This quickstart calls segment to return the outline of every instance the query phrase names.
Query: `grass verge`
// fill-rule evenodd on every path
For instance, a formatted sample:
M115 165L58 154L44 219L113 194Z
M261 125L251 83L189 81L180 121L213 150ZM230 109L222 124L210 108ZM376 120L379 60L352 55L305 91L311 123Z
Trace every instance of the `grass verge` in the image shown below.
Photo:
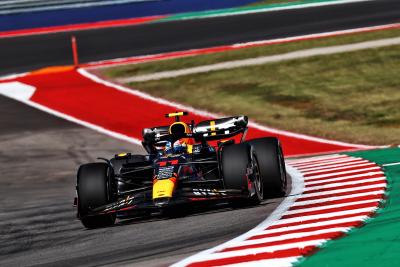
M287 43L248 48L224 52L205 55L166 60L154 62L138 64L134 64L100 69L96 71L101 75L112 79L157 72L171 70L188 68L198 66L211 64L233 60L257 57L285 53L304 49L354 43L366 41L400 36L400 29L396 29L392 30L388 30L339 36L319 39L302 41ZM269 39L267 35L265 39Z
M326 56L321 56L259 66L234 69L141 83L127 85L160 97L183 103L213 112L227 114L245 114L259 123L281 129L349 142L377 145L400 143L400 68L400 45L378 49L372 49ZM365 38L382 34L384 32L365 34ZM385 32L386 38L388 33L398 36L399 30ZM192 57L191 60L207 60L202 57Z

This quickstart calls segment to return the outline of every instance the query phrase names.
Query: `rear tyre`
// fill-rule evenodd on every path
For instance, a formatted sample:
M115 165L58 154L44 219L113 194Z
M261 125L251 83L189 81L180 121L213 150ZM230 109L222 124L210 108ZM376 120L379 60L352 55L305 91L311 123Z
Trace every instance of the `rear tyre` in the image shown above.
M260 203L263 198L263 188L261 176L259 174L259 168L256 156L251 146L246 143L230 145L223 148L221 158L222 172L225 188L230 189L241 190L244 194L248 194L249 196L248 200L244 202L241 200L234 201L233 204L238 205L256 205ZM249 187L249 179L250 183L251 187Z
M88 163L90 164L81 165L78 171L78 186L77 190L78 196L78 206L80 219L83 225L87 228L96 228L110 226L114 224L116 219L115 213L103 215L87 216L90 210L108 204L112 201L111 185L112 183L111 178L112 174L111 171L106 163Z
M260 138L248 141L248 142L255 150L257 157L264 188L263 189L265 198L280 197L284 196L286 194L287 182L287 178L284 158L282 150L280 143L278 139L274 137L266 137L264 138Z

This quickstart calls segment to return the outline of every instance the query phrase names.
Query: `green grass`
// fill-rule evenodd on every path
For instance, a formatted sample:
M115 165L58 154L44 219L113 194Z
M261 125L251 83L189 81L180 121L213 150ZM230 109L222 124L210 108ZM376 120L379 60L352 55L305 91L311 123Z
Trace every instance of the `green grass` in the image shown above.
M394 37L400 36L400 29L390 30L348 35L312 40L288 43L249 48L225 52L199 56L194 56L183 58L159 61L150 63L126 65L124 66L114 67L98 70L100 75L110 78L118 78L162 71L186 68L202 65L206 65L221 62L232 60L256 57L284 53L304 49L316 47L323 47L335 45L354 43L371 40ZM269 39L267 35L265 39Z
M381 144L400 143L400 46L381 49L374 49L328 56L322 56L254 67L241 68L150 82L130 84L129 85L154 95L214 112L226 114L245 114L259 123L286 130L351 142L377 145Z
M343 141L376 145L400 143L400 46L395 46L386 48L365 50L354 52L308 58L258 66L241 68L140 83L129 84L127 85L157 96L221 114L245 114L259 123L280 129ZM183 68L214 63L229 60L275 54L313 47L318 47L400 36L400 29L383 31L284 44L238 50L229 52L142 64L124 66L101 70L101 74L112 78L127 77L131 75Z

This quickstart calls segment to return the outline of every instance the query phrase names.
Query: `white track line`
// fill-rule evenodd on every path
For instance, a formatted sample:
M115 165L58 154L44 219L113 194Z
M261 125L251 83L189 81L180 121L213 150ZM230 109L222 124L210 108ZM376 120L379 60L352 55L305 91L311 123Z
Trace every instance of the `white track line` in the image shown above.
M295 167L299 169L308 167L317 166L321 166L333 163L340 162L350 161L354 161L355 160L350 157L345 156L347 157L339 157L331 158L324 160L311 161L294 163L293 165L291 162L288 163Z
M330 160L322 161L315 163L315 162L294 166L298 169L301 170L313 167L321 167L336 164L349 162L353 162L362 160L364 159L359 158L355 158L348 157L344 158L334 159Z
M312 204L316 204L320 203L322 205L330 201L342 200L351 198L362 197L367 196L380 195L385 193L385 190L381 189L380 190L376 190L369 192L354 194L344 196L332 197L318 199L306 200L299 199L292 205L295 206L300 206Z
M280 233L285 234L283 233L291 231L299 230L299 231L308 229L314 227L334 226L343 223L354 223L362 221L369 218L369 216L364 215L360 216L356 216L340 219L330 220L312 223L307 223L291 226L286 226L288 227L283 226L278 228L270 229L265 230L260 232L253 236L258 236L270 234L275 234Z
M381 177L379 178L375 178L365 179L357 181L343 182L339 183L335 183L312 187L312 186L306 188L306 192L308 191L315 190L332 188L336 188L340 186L354 185L358 185L373 182L382 181L386 181L386 179L385 177ZM359 189L355 186L354 189L355 190Z
M344 161L341 163L332 163L322 166L306 167L302 168L298 168L300 171L305 172L315 170L321 170L333 168L346 166L358 164L365 163L369 163L369 161L367 160L354 160L352 161Z
M299 166L295 166L299 171L303 171L304 170L320 168L327 167L327 168L332 165L340 164L353 163L360 162L361 160L360 159L344 158L345 159L335 160L329 160L323 163L319 163L307 164Z
M358 186L353 188L341 189L326 191L319 192L313 193L305 193L297 200L300 201L305 198L318 197L326 195L330 195L342 193L352 192L358 190L366 190L371 189L371 191L375 190L377 188L384 188L386 187L386 183L382 183L380 184L364 186Z
M319 173L332 172L332 173L338 170L350 169L352 168L359 167L372 166L376 166L376 164L371 162L358 163L358 161L356 164L348 165L347 166L333 167L321 169L315 170L306 171L302 170L302 173L306 175Z
M335 178L328 179L324 180L317 180L306 182L305 181L305 185L308 187L317 184L321 183L334 182L347 180L362 177L367 177L363 179L369 179L368 177L369 177L377 175L383 175L379 177L385 177L383 172L382 171L378 171L376 172L369 172L361 174L346 176Z
M297 167L295 168L300 167L304 165L314 164L330 162L331 161L338 160L349 159L349 157L345 155L336 155L338 156L327 157L327 156L319 158L320 159L314 159L312 158L300 160L289 160L288 163L289 164L292 166Z
M274 224L274 226L281 225L283 225L291 223L303 223L311 220L322 219L326 219L339 216L348 216L350 217L355 214L362 213L372 212L378 208L374 206L375 207L364 208L335 212L331 212L329 213L312 215L297 217L285 219L282 219L278 221Z
M308 185L311 183L317 184L319 183L332 181L336 181L354 178L359 177L364 177L371 176L379 174L382 174L383 176L383 171L379 170L375 170L377 171L369 171L353 174L348 175L344 176L335 177L334 175L332 176L325 177L308 180L307 180L304 182Z
M301 163L299 164L310 162L318 161L322 161L334 159L345 158L349 158L347 155L333 154L329 155L326 155L313 157L298 159L289 159L288 162L289 164L297 167L296 163L297 164Z
M258 239L246 240L238 243L234 246L233 246L229 248L244 246L250 245L254 245L271 242L282 241L298 238L313 236L323 234L341 232L346 232L351 228L345 227L335 227L327 229L326 229L309 232L301 232L289 234L283 234L278 236L262 238Z
M311 176L307 176L305 177L305 181L313 180L321 178L326 178L328 177L341 175L355 173L368 171L375 170L380 170L380 168L381 167L377 166L376 167L362 168L354 170L345 171L339 172L334 172L326 174L315 175Z
M284 215L290 215L303 213L317 211L321 211L329 209L343 207L343 208L354 205L371 203L375 203L381 201L381 199L379 198L375 198L375 199L359 201L357 201L345 203L331 205L327 205L316 207L307 208L301 209L290 210L284 213Z
M327 160L333 158L341 158L345 157L348 158L349 156L342 154L337 153L334 153L330 154L323 154L310 157L306 157L290 159L287 161L291 163L302 162L312 161L321 160Z

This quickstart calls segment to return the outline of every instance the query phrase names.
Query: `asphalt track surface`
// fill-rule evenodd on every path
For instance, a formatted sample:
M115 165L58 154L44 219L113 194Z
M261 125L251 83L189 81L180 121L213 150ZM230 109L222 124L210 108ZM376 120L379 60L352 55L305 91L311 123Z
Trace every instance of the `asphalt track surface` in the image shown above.
M233 210L227 206L206 208L196 213L190 213L183 217L171 219L165 218L149 218L142 220L137 219L121 221L114 227L104 229L86 230L76 218L72 206L76 173L77 168L80 164L96 160L96 157L110 157L116 153L125 151L144 152L140 147L117 140L47 114L4 97L0 96L0 123L7 126L0 129L0 161L1 169L0 192L0 266L94 266L105 265L118 266L128 264L132 266L165 266L197 251L206 249L233 238L252 228L265 219L276 207L282 199L268 200L258 207Z
M400 0L379 0L365 2L291 10L194 20L178 21L104 29L83 31L72 33L61 33L0 39L0 74L6 74L32 70L43 66L71 64L72 58L70 44L70 35L74 33L77 37L81 62L86 62L123 57L214 46L243 42L285 37L370 26L399 22L400 18Z

